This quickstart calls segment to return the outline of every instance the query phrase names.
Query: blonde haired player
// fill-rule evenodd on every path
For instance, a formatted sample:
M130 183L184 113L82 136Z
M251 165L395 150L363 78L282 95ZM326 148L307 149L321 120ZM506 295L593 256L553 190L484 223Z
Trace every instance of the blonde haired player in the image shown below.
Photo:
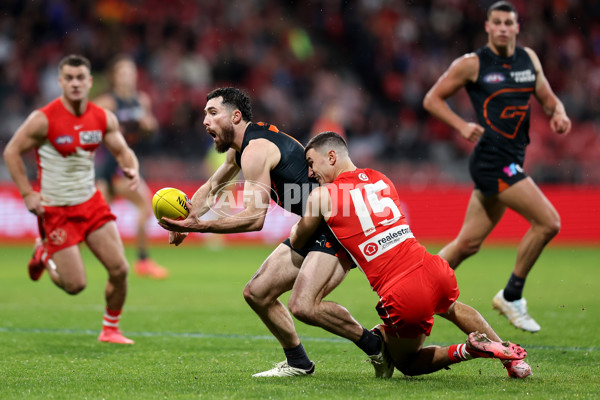
M139 185L138 164L136 156L126 143L118 128L118 123L115 114L88 101L88 95L92 85L91 66L89 60L79 55L70 55L60 60L58 81L62 90L62 95L41 109L33 111L12 137L4 151L5 162L28 210L38 216L42 239L38 239L29 266L30 279L37 281L46 269L52 281L66 292L74 295L86 288L86 276L78 244L83 240L109 273L105 291L106 307L99 341L124 344L135 343L123 335L118 326L127 291L127 278L129 267L113 215L94 182L94 154L101 141L114 156L133 190ZM27 177L22 155L34 148L37 153L40 191L34 190Z

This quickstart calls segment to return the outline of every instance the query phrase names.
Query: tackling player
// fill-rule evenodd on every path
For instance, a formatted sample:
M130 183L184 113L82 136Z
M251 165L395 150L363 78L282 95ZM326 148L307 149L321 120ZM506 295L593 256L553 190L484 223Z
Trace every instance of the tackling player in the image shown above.
M322 185L309 194L305 213L300 221L292 227L290 238L293 247L303 246L325 220L341 244L350 254L355 262L364 272L372 288L381 297L376 309L383 322L379 328L385 339L388 354L397 368L406 375L416 375L434 372L455 363L481 357L501 359L510 377L523 378L531 374L531 369L523 360L527 352L519 346L508 342L503 343L484 318L473 308L457 301L459 291L454 272L441 257L429 254L413 235L400 206L398 195L391 181L383 174L374 170L357 168L349 157L346 142L335 132L324 132L310 140L305 149L310 175ZM467 342L446 347L423 345L432 328L434 313L448 319L468 335Z

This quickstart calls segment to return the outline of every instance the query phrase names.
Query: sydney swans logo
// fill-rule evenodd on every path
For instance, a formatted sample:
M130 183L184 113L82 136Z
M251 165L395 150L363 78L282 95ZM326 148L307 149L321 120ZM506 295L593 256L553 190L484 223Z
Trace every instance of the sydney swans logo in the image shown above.
M270 207L271 198L275 203L279 203L279 199L277 194L271 187L259 182L253 181L235 180L217 186L212 195L207 200L207 205L219 218L226 217L231 217L243 219L253 219L259 216L265 212L268 213L275 207ZM243 215L238 215L244 210L248 211Z

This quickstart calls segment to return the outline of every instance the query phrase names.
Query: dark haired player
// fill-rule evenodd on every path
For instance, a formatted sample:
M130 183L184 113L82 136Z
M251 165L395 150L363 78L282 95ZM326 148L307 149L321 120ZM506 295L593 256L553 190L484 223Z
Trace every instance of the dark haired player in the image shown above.
M309 181L303 146L273 125L253 122L249 97L241 90L229 87L216 89L207 95L204 124L208 133L213 137L216 150L226 153L226 160L203 186L199 188L191 199L192 207L188 218L182 221L164 220L160 225L171 231L170 242L178 246L185 236L179 232L197 232L230 233L254 231L262 229L270 202L270 194L287 211L301 216L307 195L313 186ZM289 307L295 317L306 323L319 326L333 333L351 340L368 355L378 377L390 377L394 369L384 356L383 342L377 333L364 328L339 304L323 300L344 278L351 266L350 260L336 257L339 246L319 231L306 246L297 250L292 249L288 240L278 246L265 261L244 289L244 297L282 346L287 360L279 363L273 369L253 375L257 377L308 375L314 373L314 364L308 357L300 341L290 314L278 297L290 290ZM244 177L244 210L236 214L213 220L200 219L212 206L221 187L235 178L240 170Z
M553 92L544 74L538 57L530 48L516 46L516 38L519 31L518 15L513 5L505 1L499 1L490 6L485 24L488 40L487 45L455 60L426 95L423 104L430 113L457 130L466 139L477 144L470 158L469 169L475 184L468 206L462 228L456 238L442 249L439 253L455 270L463 260L479 251L484 240L499 222L508 207L523 216L531 225L518 247L514 269L504 289L499 291L493 300L493 307L506 316L515 327L532 332L540 331L540 326L529 314L522 293L527 276L545 246L560 231L560 218L556 210L534 182L523 170L525 150L529 142L530 96L535 96L550 119L550 129L560 134L569 134L571 123L561 102ZM478 116L479 123L467 122L450 109L445 100L465 86Z
M454 272L440 256L429 254L414 236L402 211L398 194L390 180L377 170L356 168L349 156L346 142L335 132L324 132L311 139L306 147L306 157L310 175L322 185L310 193L303 218L291 229L290 238L292 246L302 246L325 221L335 236L365 274L372 288L380 298L376 309L383 323L378 327L385 338L387 351L394 364L403 374L412 376L431 373L453 364L481 357L496 358L502 361L510 377L524 378L531 374L530 366L522 360L527 355L524 349L509 342L502 342L486 320L473 308L458 301L459 291ZM448 319L468 335L467 342L444 347L432 345L424 347L424 343L433 326L435 314Z

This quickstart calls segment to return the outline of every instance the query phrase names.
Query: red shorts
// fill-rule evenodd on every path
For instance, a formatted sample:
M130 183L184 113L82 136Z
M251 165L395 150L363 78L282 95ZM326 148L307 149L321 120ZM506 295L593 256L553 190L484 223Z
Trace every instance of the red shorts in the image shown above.
M92 232L99 228L108 222L116 219L103 197L100 191L98 191L88 200L81 204L70 206L44 206L45 212L41 222L42 236L46 238L45 243L45 247L49 257L56 252L63 249L80 243Z
M403 338L415 338L422 334L429 336L434 321L433 314L446 312L459 296L459 291L454 272L445 260L438 256L425 253L422 266L415 269L390 287L381 297L376 309L384 323L383 326L387 334Z

